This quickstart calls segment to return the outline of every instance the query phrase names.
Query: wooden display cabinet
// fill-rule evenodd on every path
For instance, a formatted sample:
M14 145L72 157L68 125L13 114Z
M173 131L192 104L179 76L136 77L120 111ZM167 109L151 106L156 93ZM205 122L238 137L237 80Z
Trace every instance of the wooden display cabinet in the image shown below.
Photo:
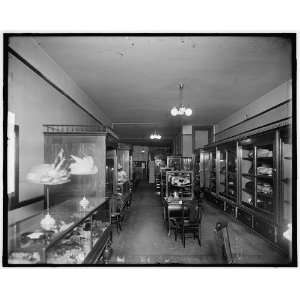
M292 153L291 130L290 125L255 134L245 135L241 138L224 143L218 143L206 146L204 154L208 156L204 161L204 187L206 198L225 212L229 214L265 238L289 253L291 258L292 197Z

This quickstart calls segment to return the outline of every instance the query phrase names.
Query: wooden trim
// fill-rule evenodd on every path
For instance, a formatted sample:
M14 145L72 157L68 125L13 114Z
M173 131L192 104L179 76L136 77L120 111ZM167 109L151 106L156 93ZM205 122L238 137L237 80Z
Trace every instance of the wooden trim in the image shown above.
M237 123L236 124L226 128L214 134L217 135L218 135L226 131L242 124L250 120L262 115L279 107L292 101L292 99L288 99L283 102L265 110L244 120Z
M288 125L291 123L291 117L289 117L284 119L276 121L272 123L255 128L230 137L223 139L211 144L209 144L204 147L205 149L217 146L218 145L230 142L237 140L243 139L250 136L274 129Z
M13 209L17 209L22 207L36 203L44 200L44 195L43 195L41 196L40 196L33 198L23 201L17 203L15 207L13 207Z
M15 181L14 179L15 190L12 196L9 200L10 200L9 206L9 210L15 209L18 206L19 202L19 126L17 125L14 126L15 138L15 167L14 165L15 173Z

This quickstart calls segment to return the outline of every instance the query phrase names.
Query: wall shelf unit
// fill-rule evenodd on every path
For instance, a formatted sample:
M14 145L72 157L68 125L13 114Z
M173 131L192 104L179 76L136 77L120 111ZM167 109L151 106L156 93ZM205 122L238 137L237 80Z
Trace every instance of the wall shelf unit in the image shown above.
M206 199L244 224L260 235L286 251L291 250L291 242L284 238L284 234L292 223L292 215L291 211L292 203L292 160L291 127L287 125L255 134L239 137L227 142L220 142L208 145L205 149L208 159L203 157L204 173L204 187Z

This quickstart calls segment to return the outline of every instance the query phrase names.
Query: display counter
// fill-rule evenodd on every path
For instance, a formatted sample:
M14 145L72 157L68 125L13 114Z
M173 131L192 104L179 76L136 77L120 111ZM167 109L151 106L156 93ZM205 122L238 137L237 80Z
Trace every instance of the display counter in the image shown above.
M109 199L103 198L89 198L89 205L83 209L80 198L71 198L36 215L9 226L9 231L10 235L9 243L8 264L89 264L94 263L100 258L105 247L110 242L111 236L111 232L109 208Z

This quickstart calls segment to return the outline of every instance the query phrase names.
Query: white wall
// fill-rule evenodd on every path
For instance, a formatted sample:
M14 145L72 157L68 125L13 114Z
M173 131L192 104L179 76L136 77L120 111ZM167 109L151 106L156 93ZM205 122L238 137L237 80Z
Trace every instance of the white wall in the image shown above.
M16 125L19 125L19 201L23 201L43 195L43 187L38 185L31 184L26 181L26 175L32 166L43 163L44 161L44 151L43 124L71 124L96 125L97 123L86 113L80 109L41 78L16 58L10 55L9 60L8 99L8 109L15 114L15 119Z
M133 161L148 161L148 156L149 148L146 146L138 146L134 145L133 148ZM145 152L142 152L143 151Z
M9 46L20 55L77 102L82 107L93 115L94 119L86 112L73 103L13 55L9 55L8 98L8 110L15 113L16 123L19 127L19 200L20 202L35 198L43 195L43 187L27 182L25 178L28 171L33 166L44 162L44 151L43 124L69 124L98 125L96 119L111 127L111 123L93 102L35 42L32 38L11 38ZM27 217L36 213L42 209L44 205L40 202L8 212L9 214L9 223L13 222Z
M80 105L105 125L112 128L112 123L86 93L78 87L76 83L65 73L61 67L57 65L55 61L43 50L33 38L27 37L11 37L9 41L9 47L19 54L46 77L70 96Z

